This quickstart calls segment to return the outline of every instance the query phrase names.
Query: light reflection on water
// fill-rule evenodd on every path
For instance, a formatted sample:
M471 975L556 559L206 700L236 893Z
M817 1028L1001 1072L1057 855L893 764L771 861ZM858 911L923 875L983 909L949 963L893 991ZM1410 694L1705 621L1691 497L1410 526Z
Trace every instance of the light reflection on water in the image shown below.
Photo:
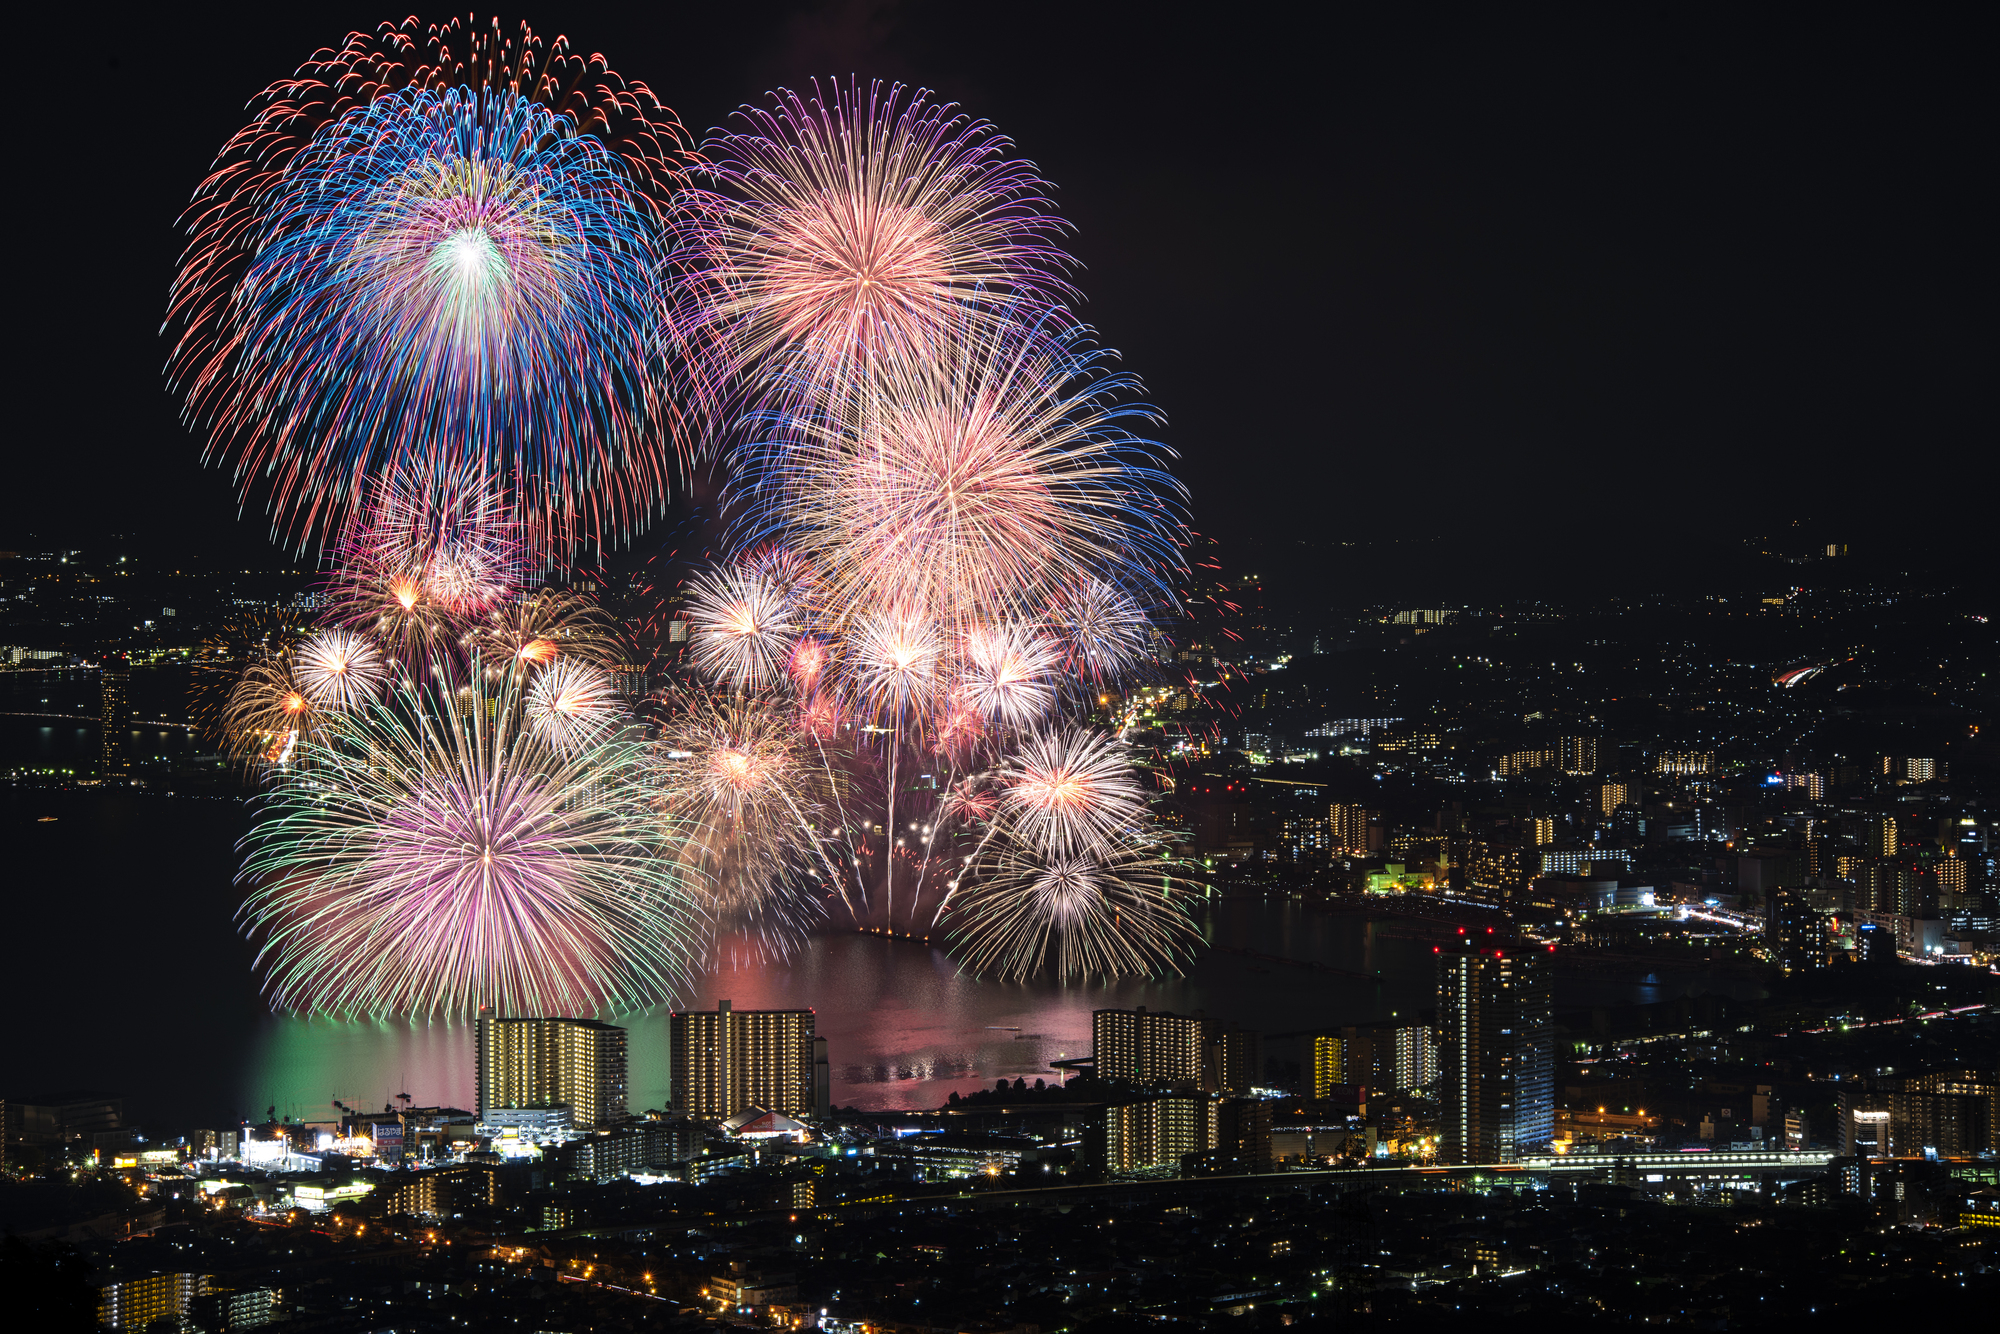
M285 1115L325 1117L334 1098L363 1109L406 1091L420 1105L470 1105L474 1078L470 1032L464 1024L277 1019L266 1011L252 966L253 949L233 920L242 896L231 880L249 813L240 803L82 790L62 793L0 786L0 832L10 852L10 992L25 1009L0 1030L0 1097L79 1087L123 1093L131 1117L152 1132L225 1125L274 1105ZM1088 1053L1091 1010L1138 1005L1207 1014L1264 1031L1270 1056L1303 1063L1299 1032L1416 1013L1434 1003L1431 943L1394 936L1394 927L1259 900L1211 904L1202 925L1212 944L1183 978L1101 985L1013 984L964 977L940 950L923 942L849 933L816 938L789 967L722 970L702 980L691 1003L813 1008L830 1048L836 1102L865 1107L924 1108L1003 1078L1054 1078L1049 1061ZM1643 982L1557 973L1559 1006L1666 1000L1692 987L1754 994L1754 981L1662 971ZM603 1017L630 1027L632 1107L667 1106L667 1010ZM1320 963L1337 974L1229 952L1232 948Z
M739 1009L812 1008L818 1034L828 1039L835 1103L882 1109L927 1108L1003 1079L1058 1079L1052 1060L1089 1055L1092 1010L1137 1006L1205 1014L1265 1031L1268 1056L1305 1061L1301 1032L1415 1014L1434 1003L1434 955L1429 941L1394 936L1393 926L1260 901L1225 901L1210 906L1202 926L1212 943L1349 970L1355 977L1224 952L1204 952L1184 978L1088 985L982 980L961 973L940 947L918 941L850 933L815 938L790 966L720 970L703 979L692 1005L706 1009L727 998ZM470 1033L463 1024L338 1023L270 1019L258 1057L249 1063L244 1094L259 1108L275 1100L294 1115L323 1115L332 1095L358 1107L405 1090L419 1103L470 1107L474 1082ZM635 1110L669 1105L669 1013L659 1007L649 1012L601 1015L630 1030L630 1103ZM1558 977L1560 1005L1663 999L1684 989L1652 979L1638 985Z

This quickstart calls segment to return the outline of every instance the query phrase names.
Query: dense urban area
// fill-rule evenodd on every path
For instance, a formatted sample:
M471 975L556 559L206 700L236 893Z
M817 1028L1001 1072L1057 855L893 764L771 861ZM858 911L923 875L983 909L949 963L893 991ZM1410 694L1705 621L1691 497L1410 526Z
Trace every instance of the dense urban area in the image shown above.
M1097 1011L1089 1056L918 1112L834 1106L827 1044L807 1010L697 1009L672 1016L672 1106L629 1106L625 1029L582 1017L481 1015L474 1107L340 1107L330 1119L132 1125L123 1090L6 1088L1 1214L9 1289L68 1304L78 1327L319 1330L823 1328L838 1334L1032 1334L1170 1326L1265 1328L1363 1318L1418 1327L1479 1315L1723 1328L1776 1318L1846 1320L1910 1309L1950 1320L2000 1308L2000 888L1995 862L1997 672L1990 588L1791 530L1749 541L1704 588L1464 605L1340 603L1339 550L1283 547L1213 562L1150 682L1098 704L1143 752L1190 869L1222 896L1280 899L1436 949L1435 1004L1422 1014L1298 1034L1285 1014L1251 1026L1134 1008ZM312 573L179 571L117 548L0 553L0 714L94 727L85 751L0 755L0 778L20 789L244 800L250 781L202 740L203 672L226 662L242 619L311 605ZM591 576L638 634L619 679L636 697L672 673L685 639L670 561ZM1566 1004L1571 979L1685 977L1675 998L1644 1004ZM1329 966L1274 950L1254 959L1310 988Z

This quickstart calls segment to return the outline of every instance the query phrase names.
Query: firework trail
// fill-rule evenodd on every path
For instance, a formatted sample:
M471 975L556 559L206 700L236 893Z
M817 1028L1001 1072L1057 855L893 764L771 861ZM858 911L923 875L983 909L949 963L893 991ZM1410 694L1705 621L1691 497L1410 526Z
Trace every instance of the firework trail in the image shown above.
M306 757L264 797L240 878L253 886L244 910L273 1003L287 1010L336 1014L457 1013L488 1003L519 1014L590 1014L601 1008L669 1002L686 990L708 935L702 904L677 853L685 835L663 815L646 744L615 728L564 753L527 725L513 674L503 674L496 690L450 685L442 667L419 678L398 678L384 699L351 714L333 715L299 744Z
M1052 242L1067 228L1050 211L1047 186L988 123L969 119L920 90L815 84L810 98L781 89L768 108L745 107L737 115L738 129L713 136L704 147L706 176L715 188L687 196L696 240L680 261L687 274L675 296L677 335L691 349L711 404L758 402L791 381L823 385L886 350L919 356L968 323L1005 322L994 309L1005 302L1052 312L1071 291L1061 275L1072 263Z
M832 865L837 777L782 703L742 696L719 700L700 690L673 690L662 699L664 715L656 750L661 768L662 811L690 834L681 854L713 896L714 914L720 927L744 930L757 940L768 957L785 958L795 951L809 928L825 916L824 898L843 881Z
M231 456L239 486L267 479L274 516L303 534L334 529L360 501L369 474L391 467L447 476L469 464L508 483L544 545L623 531L662 503L668 482L653 328L660 308L658 226L620 156L561 116L509 88L408 88L373 98L321 126L257 192L240 241L250 257L225 266L228 289L200 297L205 315L178 346L171 379L186 392L188 416L207 427L211 453ZM204 287L216 275L183 271L179 287Z

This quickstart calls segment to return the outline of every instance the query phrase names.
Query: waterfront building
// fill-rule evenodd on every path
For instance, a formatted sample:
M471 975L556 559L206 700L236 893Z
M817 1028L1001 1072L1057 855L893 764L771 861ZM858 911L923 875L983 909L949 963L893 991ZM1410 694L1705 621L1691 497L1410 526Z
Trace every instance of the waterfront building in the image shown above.
M129 691L130 679L130 663L121 657L106 659L101 669L100 694L100 778L106 782L122 781L130 776L131 765L127 742L131 718Z
M829 1111L825 1043L814 1035L815 1015L811 1009L756 1011L735 1009L730 1001L722 1000L715 1011L674 1012L669 1020L673 1108L698 1121L722 1121L751 1106L793 1117L824 1116Z
M1099 1077L1132 1083L1161 1084L1190 1091L1244 1093L1256 1085L1263 1068L1261 1035L1253 1030L1228 1026L1199 1014L1190 1016L1141 1007L1131 1010L1098 1010L1093 1013L1093 1065Z
M500 1017L484 1006L480 1011L476 1037L477 1111L482 1122L497 1109L569 1108L573 1125L581 1131L617 1124L627 1118L627 1032L622 1028L585 1019Z

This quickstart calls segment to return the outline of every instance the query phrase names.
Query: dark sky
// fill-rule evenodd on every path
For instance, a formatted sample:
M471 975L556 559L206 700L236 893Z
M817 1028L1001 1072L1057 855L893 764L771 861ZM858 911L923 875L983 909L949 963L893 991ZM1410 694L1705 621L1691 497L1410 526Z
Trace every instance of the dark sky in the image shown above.
M1760 17L1681 5L1516 13L1328 6L834 3L535 5L502 13L604 53L701 131L774 84L848 72L925 84L999 124L1059 187L1093 321L1168 414L1197 528L1228 540L1440 529L1502 554L1523 533L1575 540L1581 558L1623 544L1757 531L1806 515L1861 538L1974 543L1992 497L1981 468L1991 450L1993 107L1990 32L1965 26L1976 7ZM383 6L267 4L234 19L154 13L87 30L77 9L46 5L15 38L14 345L10 455L0 546L97 541L116 531L180 552L269 556L260 515L238 519L226 477L204 469L161 384L158 321L177 243L171 222L252 94L317 48L392 14Z

